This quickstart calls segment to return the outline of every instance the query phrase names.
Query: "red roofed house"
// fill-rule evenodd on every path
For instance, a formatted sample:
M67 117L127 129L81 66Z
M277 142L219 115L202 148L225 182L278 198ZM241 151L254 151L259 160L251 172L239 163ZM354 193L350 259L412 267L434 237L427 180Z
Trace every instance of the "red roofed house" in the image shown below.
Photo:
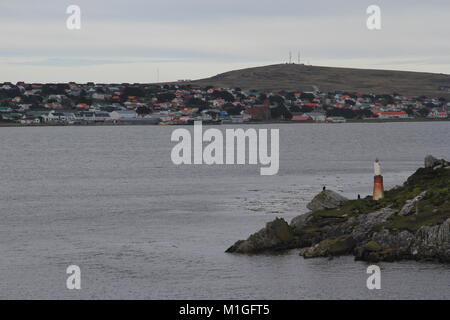
M382 110L378 109L371 109L372 114L377 115L378 115L383 112Z
M302 115L294 115L291 120L293 121L300 122L312 121L312 118L310 116Z
M260 106L255 106L251 107L246 110L246 113L250 114L253 120L262 120L260 121L269 120L270 118L270 109L268 105L258 105Z
M318 103L304 103L303 106L312 107L313 107L313 108L318 106Z
M89 109L90 106L88 104L84 103L80 103L76 105L76 108L79 109Z

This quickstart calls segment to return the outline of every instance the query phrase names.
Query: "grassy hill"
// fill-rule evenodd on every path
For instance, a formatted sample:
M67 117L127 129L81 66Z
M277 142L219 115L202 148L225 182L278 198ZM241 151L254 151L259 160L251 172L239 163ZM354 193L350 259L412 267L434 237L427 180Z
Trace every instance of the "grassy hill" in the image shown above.
M254 89L260 91L271 91L292 90L312 91L315 85L319 90L324 92L338 90L381 94L397 92L406 95L420 95L450 98L450 92L439 91L439 86L450 86L450 75L418 72L360 69L313 66L294 64L279 64L245 69L227 72L210 78L192 81L191 84L230 87L239 87L245 89Z

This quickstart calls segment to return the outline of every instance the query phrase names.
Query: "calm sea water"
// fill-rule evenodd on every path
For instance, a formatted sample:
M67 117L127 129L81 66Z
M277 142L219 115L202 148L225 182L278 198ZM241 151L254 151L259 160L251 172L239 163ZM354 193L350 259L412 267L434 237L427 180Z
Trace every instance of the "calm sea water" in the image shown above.
M382 290L370 291L366 288L366 263L353 261L352 257L342 257L330 261L325 259L303 260L296 250L278 255L243 256L223 253L230 245L263 227L265 223L277 217L291 218L306 211L305 204L325 185L351 198L371 193L372 183L372 162L377 156L381 159L387 188L400 184L420 165L427 154L450 158L450 122L425 123L260 125L256 128L280 128L280 171L276 177L259 176L259 166L174 166L170 159L172 127L135 126L105 127L64 127L0 128L0 298L7 299L113 299L362 299L450 299L450 266L416 262L382 263ZM80 266L82 274L81 291L66 290L66 268L73 264Z

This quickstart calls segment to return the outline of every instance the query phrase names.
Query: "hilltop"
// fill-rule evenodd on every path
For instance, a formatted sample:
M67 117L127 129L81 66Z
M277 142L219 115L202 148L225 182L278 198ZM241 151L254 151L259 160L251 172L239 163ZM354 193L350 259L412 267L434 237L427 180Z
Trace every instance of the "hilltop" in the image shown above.
M389 94L395 92L405 95L418 96L423 95L427 96L450 97L450 92L439 90L439 86L450 86L450 75L446 74L400 71L345 68L314 66L299 64L279 64L232 71L217 75L210 78L197 80L189 83L197 85L207 85L231 88L255 89L259 91L274 92L283 90L290 91L312 91L316 87L323 92L343 91L372 93L379 94Z

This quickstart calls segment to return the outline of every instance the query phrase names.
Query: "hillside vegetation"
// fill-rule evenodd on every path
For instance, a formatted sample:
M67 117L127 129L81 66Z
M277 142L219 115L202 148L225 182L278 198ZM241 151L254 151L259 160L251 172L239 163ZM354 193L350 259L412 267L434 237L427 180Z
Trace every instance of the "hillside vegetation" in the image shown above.
M359 92L381 94L389 94L394 92L405 95L417 96L450 97L450 93L438 89L442 86L450 86L450 75L446 74L400 71L345 68L328 67L293 64L278 64L273 65L251 68L227 72L209 78L189 82L193 84L235 88L252 89L260 91L275 92L283 90L290 91L312 91L316 87L323 92L328 92L337 90L342 91Z

